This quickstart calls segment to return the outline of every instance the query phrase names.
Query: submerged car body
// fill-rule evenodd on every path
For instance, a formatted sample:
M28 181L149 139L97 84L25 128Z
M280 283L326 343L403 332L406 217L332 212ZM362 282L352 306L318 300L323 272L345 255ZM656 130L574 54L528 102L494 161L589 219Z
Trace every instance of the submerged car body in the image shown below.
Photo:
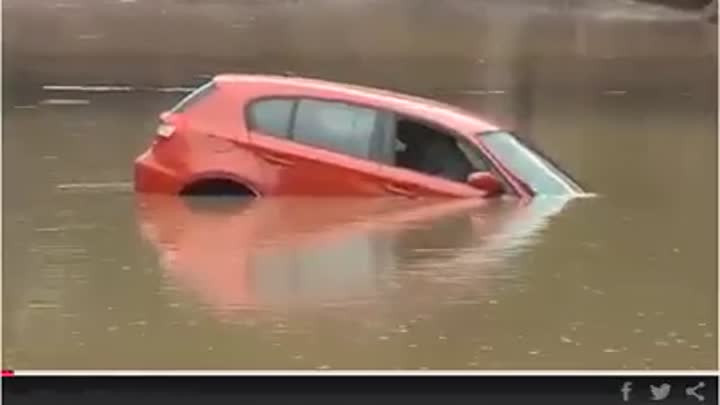
M139 192L174 194L245 194L257 196L286 195L382 196L397 195L408 197L489 197L503 194L526 198L544 194L571 195L583 192L576 182L512 134L452 106L425 99L371 88L303 78L261 75L219 75L192 93L171 110L163 114L153 144L135 161L135 189Z

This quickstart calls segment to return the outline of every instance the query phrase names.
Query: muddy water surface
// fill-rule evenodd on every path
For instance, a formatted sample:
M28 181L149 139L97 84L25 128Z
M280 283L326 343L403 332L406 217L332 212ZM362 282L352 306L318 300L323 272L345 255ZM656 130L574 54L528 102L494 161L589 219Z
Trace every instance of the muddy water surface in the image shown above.
M715 368L717 357L717 214L716 30L688 13L620 1L415 1L276 2L104 1L40 2L3 1L6 43L3 148L4 195L3 320L4 368L209 368L538 369L659 368L666 369ZM241 203L220 209L217 204L135 195L130 191L132 159L148 145L158 115L213 71L278 72L283 71L392 88L456 103L527 135L599 197L573 201L539 200L526 207L513 202L280 199ZM48 86L101 85L126 87L82 91ZM28 18L43 22L29 29Z

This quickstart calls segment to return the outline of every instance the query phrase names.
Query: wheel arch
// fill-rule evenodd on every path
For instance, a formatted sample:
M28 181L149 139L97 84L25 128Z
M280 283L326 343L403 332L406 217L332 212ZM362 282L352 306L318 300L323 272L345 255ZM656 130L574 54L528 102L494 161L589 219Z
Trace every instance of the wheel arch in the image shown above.
M231 172L223 171L209 171L196 174L190 177L181 188L178 193L182 195L245 195L257 198L261 197L263 194L253 182L246 178Z

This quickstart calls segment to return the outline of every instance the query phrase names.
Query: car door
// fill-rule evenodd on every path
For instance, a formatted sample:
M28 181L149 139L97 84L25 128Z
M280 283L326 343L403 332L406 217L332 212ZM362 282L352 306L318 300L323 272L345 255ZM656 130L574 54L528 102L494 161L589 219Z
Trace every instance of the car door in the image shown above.
M401 167L395 165L394 149L396 144L396 114L391 114L383 135L387 139L382 143L387 148L383 151L380 171L384 179L385 188L392 193L412 197L483 197L485 192L477 189L464 182L454 181L440 177Z
M261 158L264 168L264 193L274 195L383 195L388 193L380 181L379 164L375 158L376 144L386 115L379 111L338 101L304 98L277 98L256 100L248 108L251 144L256 154Z

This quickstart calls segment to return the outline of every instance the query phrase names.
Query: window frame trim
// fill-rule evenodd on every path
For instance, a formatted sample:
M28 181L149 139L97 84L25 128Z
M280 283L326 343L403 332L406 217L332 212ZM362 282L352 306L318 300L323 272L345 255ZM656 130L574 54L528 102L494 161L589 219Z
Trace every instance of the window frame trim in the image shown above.
M317 148L325 151L342 155L343 157L355 159L380 165L386 165L384 161L380 160L382 151L379 146L383 138L387 137L386 133L386 128L392 118L393 112L386 109L381 108L368 104L354 102L339 98L299 95L277 94L279 95L264 95L247 100L243 108L244 118L246 130L250 131L254 131L258 130L257 126L253 119L252 112L252 106L262 101L273 100L285 100L289 101L293 104L289 119L289 123L286 136L279 136L267 135L261 132L260 136L268 136L278 140L292 142L310 148ZM371 134L370 141L369 156L365 158L319 146L305 143L298 141L295 136L295 124L300 103L302 99L322 102L344 104L353 107L372 110L377 113L377 120Z
M394 165L394 160L390 165L381 157L384 152L381 148L388 142L385 138L392 137L392 141L396 137L398 117L404 117L436 130L447 134L457 141L459 139L471 145L480 152L494 174L499 175L506 185L510 185L509 190L516 195L521 194L512 186L513 182L493 160L482 147L475 144L476 140L470 136L446 125L425 117L420 117L416 114L353 100L348 100L341 97L277 93L275 94L265 94L250 98L244 102L243 110L245 125L248 131L256 130L255 124L252 119L251 109L254 104L266 100L288 100L293 103L288 128L288 135L283 137L260 134L284 141L292 142L306 147L317 148L349 158L377 164L384 167L409 170L416 174L436 178L435 176L409 169L402 168ZM370 151L372 155L367 158L362 158L341 152L299 142L295 139L294 130L299 103L301 99L343 104L377 111L383 125L382 131L378 132L376 127L373 131ZM374 141L375 137L381 137L380 141Z

